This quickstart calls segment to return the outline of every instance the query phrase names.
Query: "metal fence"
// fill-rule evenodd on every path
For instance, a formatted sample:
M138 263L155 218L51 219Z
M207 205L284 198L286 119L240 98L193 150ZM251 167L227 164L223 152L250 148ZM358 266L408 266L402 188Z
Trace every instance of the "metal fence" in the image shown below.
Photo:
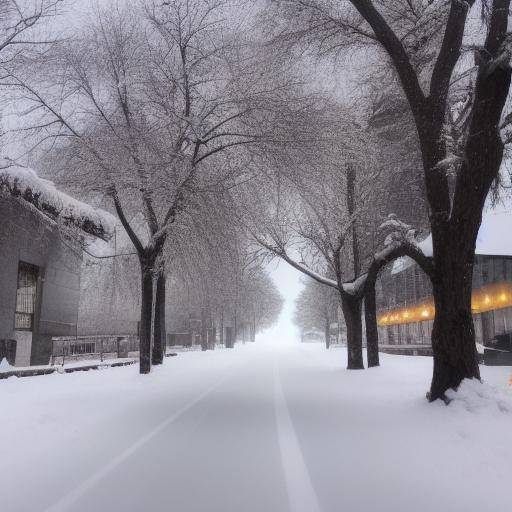
M139 352L139 340L137 336L129 335L125 336L107 335L101 335L99 336L61 337L52 338L52 345L51 364L64 364L66 360L73 360L98 358L102 361L107 356L120 358L127 357L130 352Z

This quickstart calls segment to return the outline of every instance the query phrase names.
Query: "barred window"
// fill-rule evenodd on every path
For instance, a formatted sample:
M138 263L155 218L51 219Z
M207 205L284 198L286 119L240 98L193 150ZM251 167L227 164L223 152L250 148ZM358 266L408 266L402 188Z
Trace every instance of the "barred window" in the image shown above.
M20 261L18 269L18 274L15 319L15 330L33 330L33 321L37 291L37 282L39 270L36 266Z

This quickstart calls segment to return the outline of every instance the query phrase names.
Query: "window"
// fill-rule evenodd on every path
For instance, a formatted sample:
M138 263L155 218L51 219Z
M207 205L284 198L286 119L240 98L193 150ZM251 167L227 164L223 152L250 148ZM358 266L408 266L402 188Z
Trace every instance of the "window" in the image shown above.
M481 268L482 276L482 283L485 284L489 282L490 282L489 275L489 261L486 257L482 262Z
M396 344L396 340L395 327L397 326L390 325L388 326L387 327L387 339L389 344L392 345Z
M506 309L498 309L494 311L494 334L504 334L506 331L507 333Z
M33 331L33 321L37 291L37 282L39 270L38 267L20 261L18 269L18 274L15 319L15 329Z
M512 281L512 258L506 258L506 280L511 281Z

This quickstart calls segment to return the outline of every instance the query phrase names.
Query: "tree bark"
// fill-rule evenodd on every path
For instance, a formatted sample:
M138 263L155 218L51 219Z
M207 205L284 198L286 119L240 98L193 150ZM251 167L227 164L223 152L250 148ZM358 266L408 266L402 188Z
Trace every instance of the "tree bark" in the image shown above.
M154 328L154 338L152 354L152 364L155 365L162 364L165 356L166 346L165 306L165 292L166 280L165 275L163 272L158 275L157 283L155 307Z
M329 349L330 345L330 325L329 318L327 317L325 318L324 331L325 341L326 349Z
M151 369L151 354L152 350L151 335L153 292L153 275L154 265L145 258L140 258L141 274L141 311L140 322L139 343L140 365L140 373L145 374L149 373Z
M348 354L347 369L364 369L362 346L362 330L361 307L361 299L358 297L350 297L345 294L341 298L341 305L345 321L347 332L347 352Z
M433 284L434 303L436 311L432 334L432 346L434 357L434 366L432 382L428 398L432 401L439 398L444 399L446 390L451 389L456 389L462 380L466 378L475 378L480 379L471 306L472 275L474 250L461 253L450 254L450 247L446 246L445 251L446 259L438 258L437 265L442 265L442 268L436 268L436 277Z
M356 180L356 169L354 165L350 164L347 167L347 181L346 185L347 193L347 207L350 218L354 215L356 208L355 199L356 201L356 192L355 188ZM352 220L351 235L351 239L353 262L353 266L354 278L360 274L360 254L358 242L357 228L355 219Z
M234 348L234 333L233 335L234 330L232 326L228 326L224 329L226 329L225 336L225 347L228 348Z
M380 365L379 356L377 320L376 311L375 282L372 286L366 287L364 299L365 321L366 332L367 354L367 359L368 367L376 367Z
M219 342L222 346L223 345L225 340L224 335L224 311L225 310L221 309L220 317L219 334Z
M208 331L206 307L202 307L201 310L201 350L204 351L208 350Z
M250 340L251 342L255 342L256 332L256 317L254 313L253 312L253 317L250 330Z

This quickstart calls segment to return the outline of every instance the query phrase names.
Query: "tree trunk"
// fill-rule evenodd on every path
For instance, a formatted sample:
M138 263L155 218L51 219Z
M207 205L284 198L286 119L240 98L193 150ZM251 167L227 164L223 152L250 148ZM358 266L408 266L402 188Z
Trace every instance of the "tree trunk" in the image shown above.
M253 318L251 326L250 336L250 340L251 342L255 342L256 332L256 318L255 314L253 314Z
M500 117L508 94L511 78L511 71L508 65L495 65L494 59L498 59L501 51L500 39L504 41L507 27L507 16L503 14L509 11L510 0L497 0L493 5L492 27L496 34L486 40L486 52L483 56L487 63L479 66L470 126L464 159L458 172L449 225L432 226L434 247L435 277L433 287L436 313L432 335L432 346L434 354L434 369L429 397L431 401L445 397L446 390L457 388L464 378L480 378L471 308L472 275L477 234L481 223L481 217L487 195L494 179L498 176L503 156L503 144L499 130Z
M324 331L325 341L326 349L329 349L330 345L330 325L329 318L327 317L325 318Z
M449 242L443 247L436 248L436 276L433 282L433 290L435 309L435 316L432 334L432 346L434 357L433 376L428 400L444 399L447 389L456 389L464 378L480 378L471 307L471 298L474 252L474 244L470 240L476 240L477 227L473 227L467 221L458 233L453 232Z
M225 329L225 347L228 348L233 348L234 346L233 335L233 327L231 326L226 326Z
M207 316L205 307L201 307L201 350L204 351L208 350L208 333Z
M366 287L364 300L365 322L366 332L367 356L368 368L379 366L378 332L377 325L375 287L375 282L370 286Z
M219 335L219 342L222 346L224 343L224 311L222 308L220 316Z
M361 300L356 297L347 297L345 294L341 299L341 304L347 331L347 350L348 356L347 369L364 369L362 346L362 330L361 307Z
M152 364L155 365L162 364L165 356L166 346L165 306L165 290L166 280L165 275L163 272L158 275L157 284L155 305L154 328L154 338L152 354Z
M152 323L153 286L153 274L154 266L152 262L141 258L140 264L141 268L141 310L140 323L139 342L140 364L140 373L145 374L149 373L151 369L151 359L152 345L151 341Z

